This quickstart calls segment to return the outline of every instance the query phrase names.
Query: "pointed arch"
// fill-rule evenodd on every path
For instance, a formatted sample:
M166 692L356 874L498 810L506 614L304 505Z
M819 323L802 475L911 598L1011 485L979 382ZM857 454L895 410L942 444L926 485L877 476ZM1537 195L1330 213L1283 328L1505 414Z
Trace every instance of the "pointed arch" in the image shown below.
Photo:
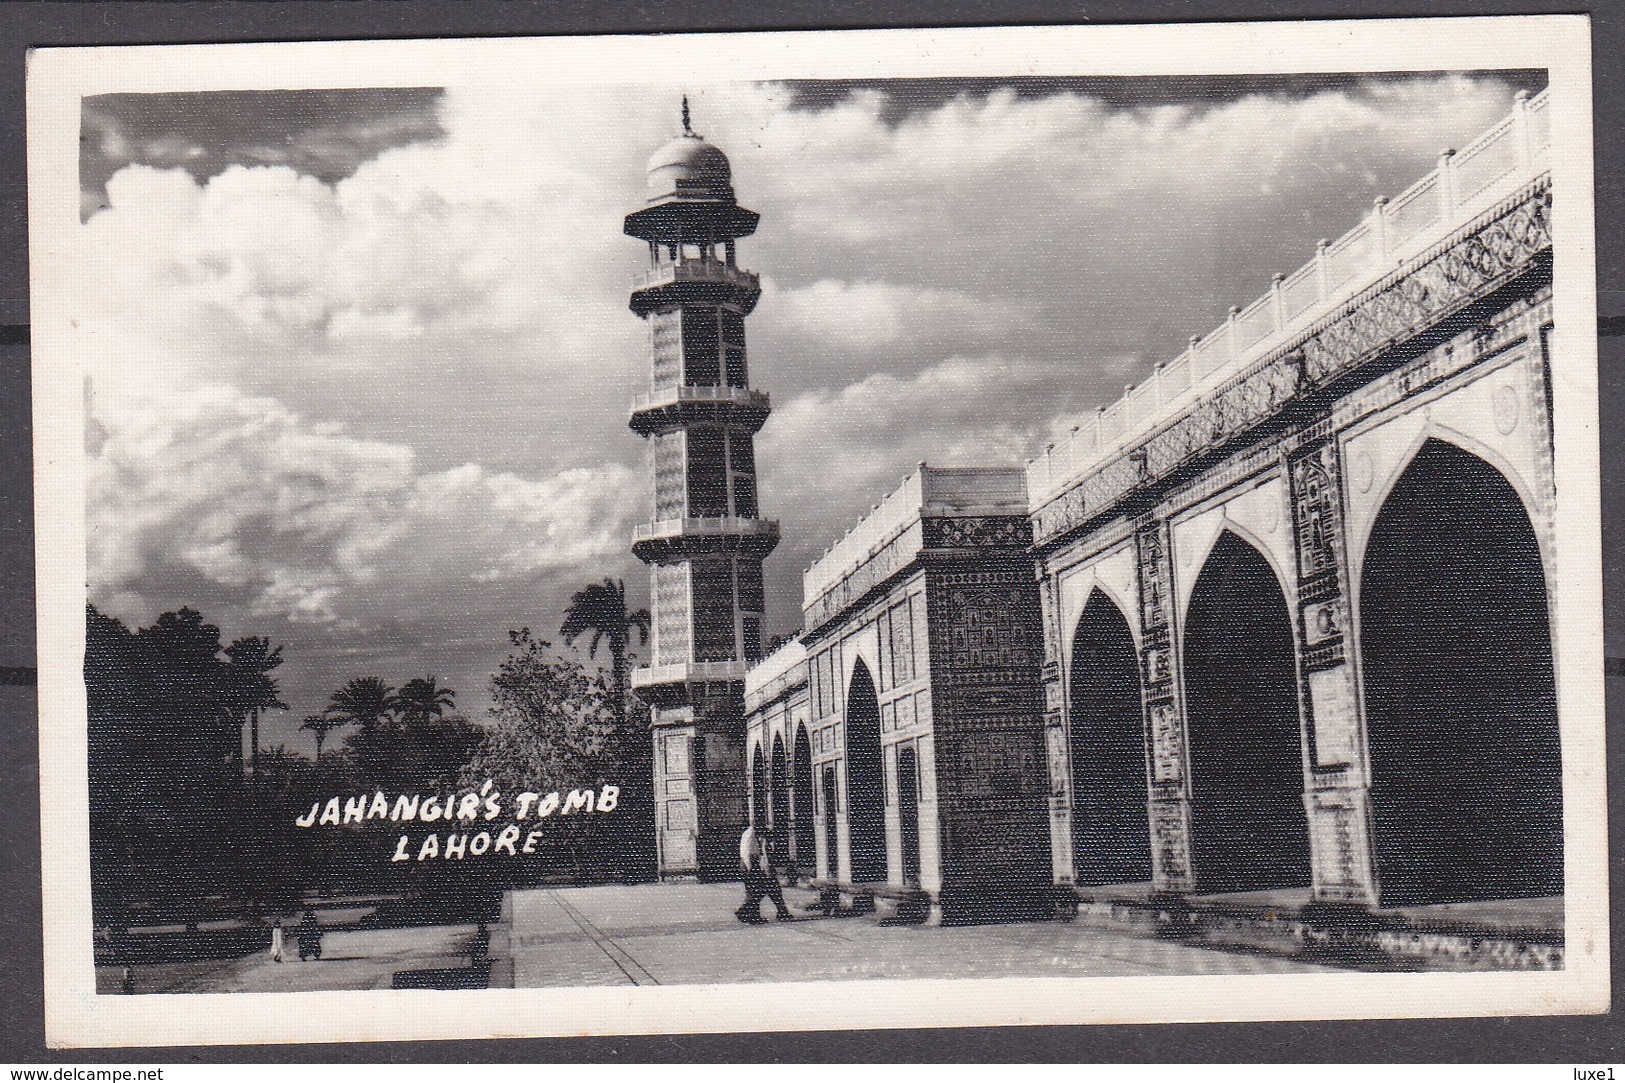
M1074 648L1073 640L1080 620L1091 604L1097 593L1124 615L1137 651L1139 644L1139 631L1135 599L1131 594L1127 596L1116 586L1107 582L1103 576L1092 572L1084 577L1084 586L1079 589L1084 599L1082 606L1073 611L1069 605L1063 613L1065 639L1062 645L1066 657L1070 657Z
M793 798L792 817L793 827L792 836L793 856L796 864L803 872L816 866L816 844L814 818L815 802L811 745L806 726L798 724L795 729L792 757Z
M847 778L848 839L852 881L859 883L879 883L886 879L885 796L878 696L869 668L860 658L854 664L845 704L845 734Z
M1380 510L1365 522L1363 529L1351 532L1348 544L1350 566L1354 571L1352 587L1358 592L1372 532L1395 489L1430 443L1445 444L1482 461L1500 475L1516 496L1527 518L1533 522L1537 514L1537 504L1528 482L1510 461L1495 448L1454 428L1429 420L1416 433L1393 467L1375 488L1367 505ZM1546 555L1538 530L1536 536L1542 555Z
M766 770L762 755L760 742L752 742L750 756L750 823L760 834L766 831L768 823L766 797L767 787Z
M1148 882L1152 877L1140 668L1134 638L1122 609L1097 585L1088 597L1073 633L1069 689L1073 859L1076 882L1082 886Z
M1192 860L1198 892L1229 892L1301 887L1309 883L1308 827L1303 803L1304 771L1293 624L1279 574L1263 552L1227 527L1212 546L1194 585L1183 629L1182 653L1191 777Z
M1374 851L1384 905L1557 895L1563 891L1561 757L1546 581L1538 538L1518 489L1495 465L1449 440L1426 439L1386 494L1364 551L1358 598L1359 637L1370 769Z
M775 862L781 867L789 860L789 822L790 818L788 764L782 734L776 732L773 737L769 774L769 812L771 828L768 838L770 852Z
M1213 555L1227 535L1235 542L1241 543L1253 550L1271 573L1275 586L1284 599L1295 595L1294 583L1287 568L1282 566L1269 543L1250 529L1225 515L1221 511L1219 525L1204 549L1190 561L1190 567L1201 569L1197 577L1212 566ZM1195 580L1181 599L1180 616L1182 621L1188 611L1195 592Z

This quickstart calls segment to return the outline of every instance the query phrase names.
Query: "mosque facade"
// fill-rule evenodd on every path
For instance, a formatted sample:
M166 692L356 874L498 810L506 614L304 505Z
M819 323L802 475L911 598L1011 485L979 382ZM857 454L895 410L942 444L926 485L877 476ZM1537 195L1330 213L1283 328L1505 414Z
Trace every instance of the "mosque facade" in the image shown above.
M1556 480L1551 450L1552 254L1546 96L1519 96L1503 121L1438 166L1226 320L1024 466L920 467L804 573L802 632L764 659L739 627L754 611L736 592L726 694L701 677L716 660L696 654L701 605L691 570L685 602L662 574L723 552L758 575L770 532L754 512L638 543L655 570L656 658L637 686L655 702L656 791L710 802L713 823L754 821L782 864L836 905L950 922L1035 914L1150 915L1153 925L1209 901L1368 913L1506 899L1562 901L1564 860L1561 741L1552 642ZM701 276L735 276L732 248L749 212L712 209L652 214L677 232L642 227L657 276L685 243L727 243L726 257ZM744 385L742 336L738 379L721 402L633 413L653 438L691 437L697 422L753 433L767 410ZM704 173L718 207L727 165L678 140L650 165ZM663 752L678 733L709 754L683 776ZM706 281L721 308L748 312L755 288ZM689 302L663 286L634 304L647 319ZM700 392L662 388L658 329L653 395L697 402ZM662 871L678 875L686 849L662 850ZM694 630L660 636L682 610Z

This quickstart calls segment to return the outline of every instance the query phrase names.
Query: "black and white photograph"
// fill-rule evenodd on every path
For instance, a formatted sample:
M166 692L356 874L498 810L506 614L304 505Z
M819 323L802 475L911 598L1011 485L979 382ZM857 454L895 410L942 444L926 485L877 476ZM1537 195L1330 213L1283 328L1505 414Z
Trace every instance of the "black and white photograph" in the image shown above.
M1609 1001L1589 49L1584 19L1524 18L41 49L32 57L28 100L48 1039L69 1046L1607 1011Z

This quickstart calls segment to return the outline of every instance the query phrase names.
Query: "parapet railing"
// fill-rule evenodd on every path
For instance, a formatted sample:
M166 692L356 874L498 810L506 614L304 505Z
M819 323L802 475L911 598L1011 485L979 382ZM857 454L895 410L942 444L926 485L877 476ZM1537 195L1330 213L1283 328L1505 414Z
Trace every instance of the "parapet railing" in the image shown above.
M807 652L797 637L792 638L751 665L746 678L745 694L748 708L751 701L759 701L774 698L786 690L806 683L807 676L804 664Z
M635 524L633 533L635 542L683 536L735 535L740 536L778 535L779 522L768 519L717 516L707 517L673 518Z
M749 664L742 660L707 662L686 662L635 668L631 676L631 686L637 688L702 680L715 681L743 681Z
M1270 291L1246 307L1232 307L1225 322L1206 336L1192 336L1188 348L1170 362L1158 363L1148 381L1126 387L1122 397L1087 417L1026 465L1029 508L1038 509L1115 455L1292 335L1354 296L1361 289L1545 170L1550 143L1549 90L1532 97L1519 91L1511 113L1459 152L1445 150L1436 169L1392 199L1379 198L1367 218L1336 240L1319 242L1314 259L1289 275L1275 275Z
M742 407L770 408L770 397L767 392L746 388L723 386L679 385L634 396L632 407L634 413L650 409L671 406L681 403L724 403Z
M759 275L716 260L691 259L664 263L640 274L634 279L634 291L679 282L718 282L736 285L753 290L759 290Z
M910 522L919 517L925 500L924 464L902 480L899 487L871 508L870 512L807 569L803 577L803 600L809 602L839 580L852 564L877 549Z
M1000 508L1000 514L1023 514L1019 473L1013 468L977 468L931 467L922 462L895 490L871 508L869 512L831 546L804 572L803 601L810 603L873 555L930 508L946 511L957 507Z

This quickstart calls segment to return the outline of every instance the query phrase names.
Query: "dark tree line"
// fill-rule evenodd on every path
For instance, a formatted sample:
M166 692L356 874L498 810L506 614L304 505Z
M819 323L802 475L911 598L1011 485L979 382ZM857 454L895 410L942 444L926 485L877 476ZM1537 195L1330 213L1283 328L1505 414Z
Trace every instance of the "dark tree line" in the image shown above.
M190 608L162 615L151 627L134 631L92 607L88 610L85 673L88 702L88 748L93 890L98 909L118 914L140 904L160 908L184 907L204 897L232 890L231 841L218 830L239 806L243 779L235 681L217 629Z
M455 692L431 677L411 678L397 689L378 677L358 677L334 692L325 708L299 726L314 737L316 758L260 744L261 713L284 708L273 671L283 663L282 648L256 635L222 644L219 629L189 607L161 615L149 628L134 628L89 607L86 658L93 897L99 923L122 925L145 920L194 921L216 914L271 911L297 906L306 892L434 891L436 877L466 884L472 865L405 868L388 860L395 825L377 823L316 831L292 826L314 801L360 792L415 793L477 788L489 779L511 796L525 789L618 786L623 796L615 815L554 820L538 853L497 871L503 886L558 879L646 878L654 867L647 711L627 701L628 642L635 632L646 638L647 612L627 613L619 584L608 581L577 594L563 628L567 643L580 638L610 646L611 673L591 670L525 630L510 633L510 654L491 677L492 719L482 726L455 713Z

